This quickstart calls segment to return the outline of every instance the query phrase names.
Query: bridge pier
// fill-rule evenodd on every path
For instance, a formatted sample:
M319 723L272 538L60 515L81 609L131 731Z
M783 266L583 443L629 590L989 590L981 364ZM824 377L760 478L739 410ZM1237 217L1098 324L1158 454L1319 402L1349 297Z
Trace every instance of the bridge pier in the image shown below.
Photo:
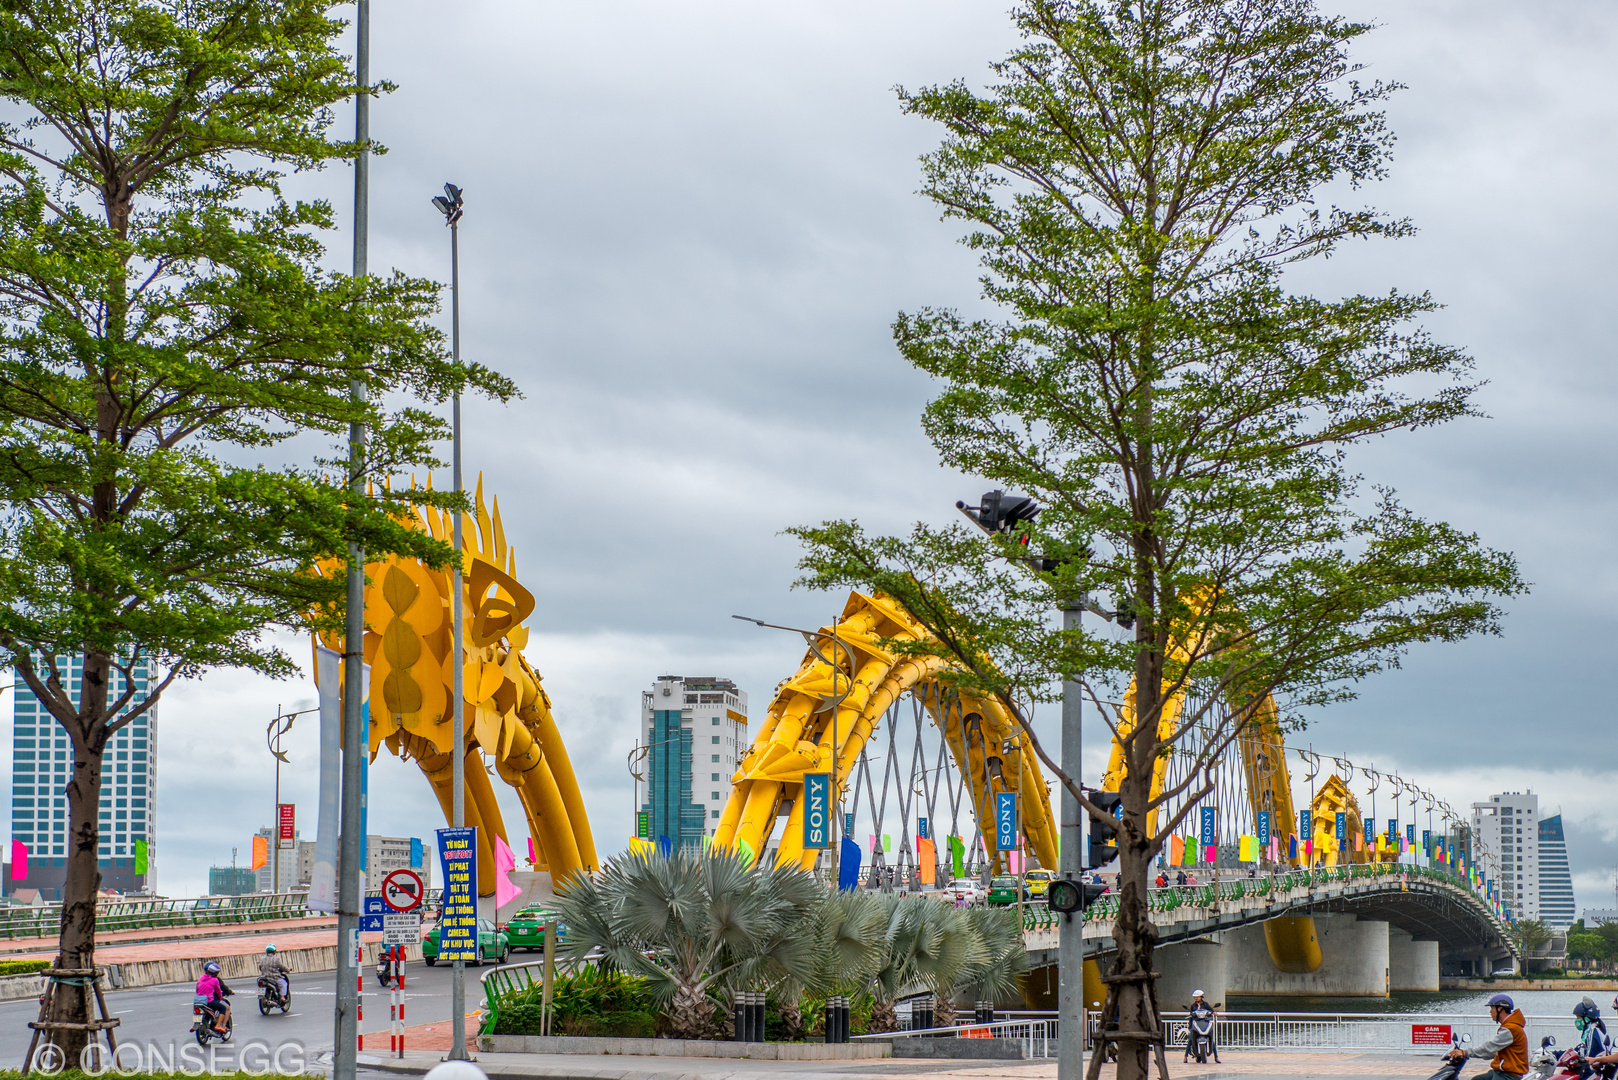
M1389 923L1379 920L1363 920L1352 914L1322 913L1314 916L1323 961L1314 972L1284 972L1277 970L1271 958L1263 924L1238 927L1224 933L1228 993L1233 995L1296 996L1387 997L1390 981ZM1432 956L1436 966L1436 948Z
M1435 940L1416 940L1410 933L1396 926L1390 926L1388 932L1389 991L1437 991L1440 987L1439 943Z
M1162 1010L1177 1010L1189 1004L1193 990L1202 989L1210 1003L1224 1001L1227 988L1227 967L1224 945L1212 939L1199 939L1186 942L1159 946L1153 950L1154 967L1159 976L1157 983L1158 1002Z

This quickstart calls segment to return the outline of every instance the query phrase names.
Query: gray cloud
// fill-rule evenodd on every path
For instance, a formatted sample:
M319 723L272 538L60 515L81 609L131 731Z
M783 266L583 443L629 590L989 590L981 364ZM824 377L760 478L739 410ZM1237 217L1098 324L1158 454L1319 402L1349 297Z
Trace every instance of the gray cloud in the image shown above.
M781 527L841 515L887 530L951 517L953 500L982 486L939 468L916 423L929 386L897 358L888 333L895 311L927 304L977 308L976 265L916 190L916 158L938 134L899 113L891 87L982 76L1015 40L999 4L819 1L792 5L614 3L542 7L481 2L453 8L401 2L376 9L373 70L402 87L374 107L375 133L391 150L374 165L371 265L448 279L448 239L428 200L447 179L468 191L462 238L465 354L515 376L527 397L507 407L467 404L467 463L499 498L522 576L540 596L530 651L562 718L604 850L617 848L630 823L624 768L642 687L665 670L732 675L749 691L758 716L802 647L727 618L736 611L817 625L841 608L841 599L789 591L796 551ZM1513 606L1505 638L1416 651L1402 670L1367 683L1358 702L1320 714L1302 739L1432 778L1459 804L1513 786L1514 767L1533 768L1536 785L1596 787L1615 761L1608 691L1615 584L1610 558L1613 377L1612 48L1618 13L1590 4L1407 3L1352 6L1383 25L1358 48L1372 76L1410 83L1389 109L1400 143L1390 180L1342 199L1412 216L1423 231L1410 242L1362 246L1297 276L1298 287L1324 292L1429 289L1448 306L1429 325L1476 356L1490 419L1377 443L1359 457L1368 479L1393 483L1410 503L1518 552L1536 592ZM313 692L218 672L165 702L159 813L165 890L199 889L207 867L268 820L269 768L256 733L275 705ZM436 824L423 782L393 761L378 765L372 830L422 835ZM1568 829L1583 905L1613 856L1609 814L1594 801ZM346 224L350 174L334 170L298 179L293 189L333 200ZM297 744L295 789L312 833L311 744ZM334 238L332 266L347 267L347 234Z

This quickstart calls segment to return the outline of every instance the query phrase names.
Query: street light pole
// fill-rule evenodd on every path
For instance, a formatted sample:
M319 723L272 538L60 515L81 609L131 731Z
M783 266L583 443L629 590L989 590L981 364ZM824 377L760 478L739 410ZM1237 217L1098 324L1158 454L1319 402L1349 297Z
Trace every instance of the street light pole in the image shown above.
M344 648L342 766L338 892L338 928L333 1080L355 1080L358 1048L359 966L360 873L365 842L360 834L362 815L360 792L365 744L361 712L364 699L364 549L355 541L348 543ZM357 0L355 72L356 132L353 261L353 276L357 279L368 275L369 56L370 0ZM350 424L348 484L355 503L365 498L365 426L358 418ZM357 405L363 405L367 388L357 378L350 383L350 395Z
M452 627L454 657L453 674L452 825L458 829L465 825L465 741L463 567L463 514L458 506L453 515ZM452 353L455 366L460 369L458 257L458 224L463 212L462 190L446 182L444 196L435 197L432 202L445 216L451 231L452 265ZM458 955L452 965L452 1045L447 1060L469 1060L465 1047L465 960ZM458 502L463 492L460 386L457 382L452 404L452 488Z
M1060 919L1058 949L1058 1080L1078 1080L1083 1074L1083 1057L1085 1014L1083 979L1083 923L1068 916ZM1066 785L1060 785L1060 822L1059 869L1063 877L1083 878L1083 814L1078 800ZM1063 772L1077 782L1082 773L1081 687L1074 679L1063 678L1061 708L1061 763ZM1072 633L1079 631L1083 606L1071 601L1061 606L1063 632Z
M282 713L279 704L277 716L269 725L267 733L268 748L275 760L275 795L272 831L272 894L279 894L279 855L280 765L290 760L280 748L282 738L289 732L295 718L300 715L318 710L308 709L290 713Z

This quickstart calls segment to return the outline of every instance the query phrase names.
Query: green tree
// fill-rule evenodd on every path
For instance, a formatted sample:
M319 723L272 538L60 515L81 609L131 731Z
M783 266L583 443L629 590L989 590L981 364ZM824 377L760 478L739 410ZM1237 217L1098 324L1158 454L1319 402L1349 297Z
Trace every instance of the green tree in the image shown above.
M1520 955L1520 972L1526 975L1531 954L1551 940L1552 934L1542 919L1520 919L1511 923L1508 932L1508 936L1518 948Z
M395 521L403 499L444 501L419 490L391 497L382 481L405 469L436 464L431 448L445 426L419 407L467 385L504 399L514 387L481 367L456 368L425 321L437 308L436 285L402 277L353 279L321 270L321 233L333 224L330 206L283 199L281 177L355 156L360 147L329 138L333 104L359 93L335 45L343 27L321 0L84 0L0 7L0 93L11 105L0 134L0 489L5 508L0 563L0 649L72 742L59 968L93 966L98 863L102 758L110 735L152 707L172 682L221 665L286 676L297 668L264 631L341 618L343 586L309 571L356 540L372 553L410 553L442 565L450 551ZM265 462L306 454L294 436L344 439L353 420L369 425L372 496L349 496L346 446L335 461L301 468ZM60 983L52 1018L81 1025L88 1017L88 989ZM75 1055L85 1032L68 1029L57 1041ZM139 693L135 673L154 670L150 693ZM369 404L350 398L351 382L368 391ZM77 687L66 659L82 656Z
M1388 487L1363 492L1349 455L1362 442L1475 414L1469 358L1419 329L1434 300L1397 291L1332 299L1294 292L1285 268L1329 255L1347 240L1404 237L1411 226L1367 208L1319 208L1314 200L1326 184L1341 192L1381 177L1392 141L1379 108L1393 86L1360 81L1346 50L1370 26L1319 14L1309 0L1025 0L1012 13L1023 39L981 91L960 82L900 94L905 110L943 126L944 143L924 159L924 190L981 256L983 293L1001 314L975 319L938 308L900 315L893 331L903 357L939 385L922 422L944 465L1040 500L1044 513L998 536L919 525L906 537L873 536L846 520L793 530L806 544L803 585L885 591L927 625L937 642L893 648L945 656L964 689L996 697L1029 733L1032 704L1055 699L1061 679L1076 681L1119 739L1124 755L1116 952L1105 1011L1124 1032L1158 1031L1147 889L1153 861L1192 803L1211 791L1217 761L1250 722L1297 724L1304 709L1348 698L1355 682L1393 663L1414 643L1499 631L1495 598L1523 591L1513 557L1403 507ZM1084 606L1094 596L1134 615L1129 633L1052 628L1052 608ZM1192 756L1185 782L1154 793L1153 765L1172 749ZM1120 1036L1120 1078L1145 1076L1150 1044ZM1039 758L1086 807L1090 805L1036 737ZM1199 704L1166 715L1164 705L1189 688Z
M939 1009L936 1020L941 1025L953 1022L952 994L973 970L985 965L985 950L965 912L930 898L882 894L885 927L878 956L868 983L874 1002L871 1026L873 1032L897 1030L896 1003L902 998L925 990L934 993Z
M562 953L578 960L599 947L609 966L646 978L655 1000L666 1007L673 1035L680 1038L709 1038L716 1026L712 994L725 987L789 980L802 987L820 970L814 928L827 891L807 873L787 868L750 869L749 861L730 851L699 852L685 847L669 856L656 853L622 855L610 861L597 878L575 877L557 905L569 929Z

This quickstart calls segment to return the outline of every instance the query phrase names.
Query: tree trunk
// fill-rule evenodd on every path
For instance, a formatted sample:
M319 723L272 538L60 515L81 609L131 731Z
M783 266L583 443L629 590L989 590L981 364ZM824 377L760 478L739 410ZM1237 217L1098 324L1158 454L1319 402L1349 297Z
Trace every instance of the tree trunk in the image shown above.
M704 991L699 983L681 982L670 1005L671 1032L675 1038L692 1039L703 1039L709 1036L714 1025L713 1010Z
M934 1027L949 1027L954 1026L957 1020L957 1013L954 1003L954 993L953 989L947 993L937 993L935 997L936 1003L934 1015Z
M897 1012L893 1002L880 999L874 1000L870 1026L870 1031L874 1033L884 1033L898 1030L898 1021Z
M98 861L101 769L106 742L106 715L110 662L106 652L86 651L83 658L79 708L75 723L65 723L73 750L73 773L65 788L69 827L59 945L56 968L89 972L94 967L97 899L101 883ZM95 1016L93 978L85 974L83 982L60 982L52 999L51 1020L85 1025ZM57 1031L55 1042L67 1053L69 1066L77 1069L84 1046L92 1040L83 1028Z

